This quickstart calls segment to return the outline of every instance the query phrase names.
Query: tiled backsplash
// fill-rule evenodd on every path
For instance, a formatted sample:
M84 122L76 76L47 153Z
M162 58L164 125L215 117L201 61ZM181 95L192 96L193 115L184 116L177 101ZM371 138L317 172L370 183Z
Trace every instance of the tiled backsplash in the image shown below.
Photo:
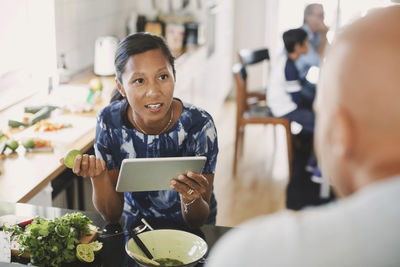
M61 54L65 54L65 59L68 70L73 74L92 65L94 56L94 47L96 38L105 35L112 35L121 39L126 36L126 25L130 14L135 8L135 0L55 0L56 40L56 49L58 58Z

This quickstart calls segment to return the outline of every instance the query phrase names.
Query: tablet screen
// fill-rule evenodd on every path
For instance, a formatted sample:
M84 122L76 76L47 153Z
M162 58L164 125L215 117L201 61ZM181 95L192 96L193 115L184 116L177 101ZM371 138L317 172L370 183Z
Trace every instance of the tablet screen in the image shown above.
M170 190L170 180L177 177L180 174L184 174L190 171L201 173L207 158L203 156L196 156L192 157L176 157L154 158L145 158L123 159L116 187L116 192L130 192L147 191Z

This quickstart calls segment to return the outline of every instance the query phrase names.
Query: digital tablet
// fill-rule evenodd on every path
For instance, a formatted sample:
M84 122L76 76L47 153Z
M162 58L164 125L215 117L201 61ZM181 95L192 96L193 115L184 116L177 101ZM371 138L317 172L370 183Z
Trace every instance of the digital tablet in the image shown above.
M195 156L193 157L176 157L154 158L138 158L124 159L121 166L116 187L116 192L128 192L147 191L170 190L170 180L177 177L180 174L186 174L189 170L197 173L201 173L207 158L204 156Z

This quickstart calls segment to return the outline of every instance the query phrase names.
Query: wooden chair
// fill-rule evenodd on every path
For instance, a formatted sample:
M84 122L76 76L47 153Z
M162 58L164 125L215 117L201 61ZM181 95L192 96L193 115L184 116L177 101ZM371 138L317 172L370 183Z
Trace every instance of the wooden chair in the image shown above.
M262 49L253 50L249 49L243 49L239 51L238 56L240 63L245 67L248 65L252 65L257 64L261 62L266 61L269 63L270 58L269 54L269 50L266 48ZM266 102L266 88L260 88L260 89L249 92L248 91L246 95L247 103L249 105L259 104L262 101ZM244 69L244 73L247 79L247 74L246 69Z
M290 121L285 118L281 118L273 117L267 105L261 106L254 104L249 104L248 99L255 96L263 97L259 95L247 92L247 74L245 65L241 63L238 63L233 66L233 71L236 90L236 109L237 107L235 138L235 147L233 165L233 174L236 175L238 156L242 153L243 149L244 129L247 124L263 124L280 125L284 126L286 133L287 146L289 170L289 178L291 175L291 169L292 147L291 140ZM264 100L265 98L265 92L264 94Z

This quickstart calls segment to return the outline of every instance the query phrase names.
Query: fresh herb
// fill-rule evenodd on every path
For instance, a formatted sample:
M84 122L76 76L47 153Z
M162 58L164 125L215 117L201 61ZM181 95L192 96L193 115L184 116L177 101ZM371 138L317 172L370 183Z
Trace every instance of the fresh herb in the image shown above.
M25 229L17 225L13 226L12 228L8 228L9 231L13 231L14 236L16 235L19 241L18 242L21 246L19 251L21 255L26 252L30 253L30 262L35 265L42 266L59 266L64 262L72 262L76 260L75 251L75 247L80 243L79 240L80 237L89 233L89 225L92 221L80 212L65 214L63 217L50 220L40 217L36 217L31 224L27 225Z
M181 261L176 259L166 258L158 258L160 259L155 259L156 262L160 263L160 265L167 266L176 266L183 265L185 264Z

